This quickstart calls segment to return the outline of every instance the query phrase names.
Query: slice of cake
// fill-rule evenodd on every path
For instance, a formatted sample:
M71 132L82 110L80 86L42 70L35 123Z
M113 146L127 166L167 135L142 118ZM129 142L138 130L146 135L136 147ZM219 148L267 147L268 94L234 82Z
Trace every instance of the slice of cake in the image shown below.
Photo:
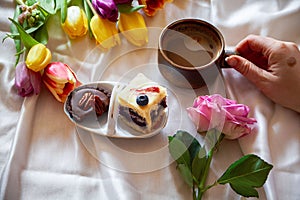
M122 120L128 125L139 132L146 133L150 132L158 126L161 122L166 113L167 103L166 96L167 98L167 90L163 87L149 79L140 73L120 92L118 96L119 110L119 115Z

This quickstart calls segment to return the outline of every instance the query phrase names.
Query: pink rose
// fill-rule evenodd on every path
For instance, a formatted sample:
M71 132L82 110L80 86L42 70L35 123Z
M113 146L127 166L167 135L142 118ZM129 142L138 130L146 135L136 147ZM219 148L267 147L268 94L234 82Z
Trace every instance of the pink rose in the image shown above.
M227 139L236 139L242 136L250 133L252 129L251 125L257 121L253 118L248 118L249 108L248 106L241 104L237 104L236 101L224 98L220 94L215 94L210 96L200 96L197 98L195 100L192 107L187 108L187 111L190 118L197 127L198 132L204 132L210 129L215 128L223 132Z

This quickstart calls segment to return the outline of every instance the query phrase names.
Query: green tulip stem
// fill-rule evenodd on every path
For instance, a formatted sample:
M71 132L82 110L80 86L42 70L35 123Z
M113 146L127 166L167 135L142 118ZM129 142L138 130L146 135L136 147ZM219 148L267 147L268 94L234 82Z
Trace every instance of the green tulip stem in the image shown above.
M96 11L90 1L91 0L85 0L90 8L94 15L98 15Z
M16 0L16 2L20 5L25 5L25 3L21 0Z
M198 194L196 199L199 200L201 200L203 195L205 191L218 184L216 182L213 184L206 187L205 186L205 185L208 175L210 168L211 163L214 151L217 150L221 142L225 136L222 132L221 134L214 146L208 153L207 161L205 167L204 172L199 184L198 189Z
M92 10L91 10L89 5L86 0L83 0L83 6L88 20L88 24L89 34L90 38L93 38L93 34L91 29L90 24L91 19L93 16Z

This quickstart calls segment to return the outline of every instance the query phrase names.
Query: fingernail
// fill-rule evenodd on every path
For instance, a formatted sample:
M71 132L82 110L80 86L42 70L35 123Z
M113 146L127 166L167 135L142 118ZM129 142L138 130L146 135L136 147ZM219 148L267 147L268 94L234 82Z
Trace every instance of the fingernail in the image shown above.
M226 57L225 60L226 61L228 65L233 66L237 65L238 62L236 58L232 57Z

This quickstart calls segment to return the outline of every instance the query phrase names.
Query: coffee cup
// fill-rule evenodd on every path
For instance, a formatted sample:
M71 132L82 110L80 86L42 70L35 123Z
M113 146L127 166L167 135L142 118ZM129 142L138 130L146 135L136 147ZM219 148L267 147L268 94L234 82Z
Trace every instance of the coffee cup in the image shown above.
M196 89L213 83L218 76L222 75L221 68L227 68L228 66L225 61L225 57L233 53L225 51L225 43L224 38L220 31L213 25L203 20L190 18L188 19L182 19L174 21L165 27L160 34L158 48L158 68L162 75L171 83L179 87Z

